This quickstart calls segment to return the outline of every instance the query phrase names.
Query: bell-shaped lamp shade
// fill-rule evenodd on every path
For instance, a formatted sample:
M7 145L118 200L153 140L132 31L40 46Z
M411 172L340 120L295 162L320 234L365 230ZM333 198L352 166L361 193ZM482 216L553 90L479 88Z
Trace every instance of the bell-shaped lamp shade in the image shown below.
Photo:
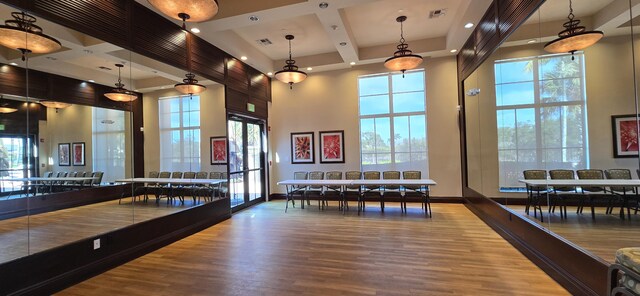
M188 78L183 79L183 83L176 84L174 87L177 91L183 94L198 94L203 92L207 89L204 85L198 84L198 80L195 79L195 75L191 73L184 75Z
M172 18L179 20L184 20L179 14L187 15L187 20L194 22L200 22L209 20L217 14L219 8L217 0L148 0L148 2L163 13Z
M42 101L39 103L45 106L45 107L59 109L63 109L71 106L71 104L62 102L52 101Z
M35 25L36 18L28 14L21 12L13 12L12 15L14 19L5 21L5 25L0 25L0 45L13 49L19 50L23 52L23 54L27 52L40 53L48 53L61 49L61 43L57 40L44 34L39 26Z

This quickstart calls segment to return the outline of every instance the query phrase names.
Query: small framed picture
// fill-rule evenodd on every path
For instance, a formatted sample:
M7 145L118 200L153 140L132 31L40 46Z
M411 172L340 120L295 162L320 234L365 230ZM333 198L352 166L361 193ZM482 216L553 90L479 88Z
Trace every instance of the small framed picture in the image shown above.
M70 144L68 143L59 143L58 146L58 165L61 166L70 166Z
M73 166L85 166L85 143L83 142L75 142L77 143L72 143L73 161Z
M344 154L344 131L340 131L323 131L319 132L320 144L320 163L345 163Z
M227 164L228 160L227 149L227 138L223 136L219 136L215 137L210 137L210 149L211 165L222 165Z
M638 138L638 116L631 114L629 115L616 115L612 116L613 140L613 144L614 158L627 158L638 157L639 153Z
M314 145L314 132L302 132L300 133L291 133L291 164L311 164L315 163L314 153L313 149Z

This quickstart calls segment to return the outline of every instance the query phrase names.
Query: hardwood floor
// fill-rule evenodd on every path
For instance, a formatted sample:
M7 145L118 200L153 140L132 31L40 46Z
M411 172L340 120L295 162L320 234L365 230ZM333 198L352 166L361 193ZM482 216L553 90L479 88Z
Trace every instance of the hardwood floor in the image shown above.
M190 199L185 200L185 205L176 204L167 206L164 200L158 205L152 199L147 203L137 201L132 207L131 198L124 198L121 205L116 200L39 214L3 220L0 220L0 263L5 262L31 254L62 245L81 239L93 236L136 223L180 211L192 206Z
M596 220L592 219L590 210L587 206L581 214L576 214L576 207L567 206L567 219L561 219L558 211L549 215L546 207L543 206L544 222L540 222L539 218L533 217L533 212L531 209L531 216L527 216L524 211L524 206L508 206L521 215L559 235L599 257L611 263L615 262L615 252L620 248L634 246L638 246L638 230L640 226L640 214L636 215L632 210L630 219L621 219L618 213L619 208L614 209L614 214L605 214L605 207L596 207Z
M235 214L231 219L60 292L60 295L353 295L568 295L567 292L461 204L433 204L433 219L426 218L420 208L410 207L407 214L402 214L397 204L389 204L383 214L371 203L364 214L358 216L354 207L344 215L336 209L335 203L329 210L320 211L313 205L302 210L298 206L284 213L284 201L276 201L261 204Z

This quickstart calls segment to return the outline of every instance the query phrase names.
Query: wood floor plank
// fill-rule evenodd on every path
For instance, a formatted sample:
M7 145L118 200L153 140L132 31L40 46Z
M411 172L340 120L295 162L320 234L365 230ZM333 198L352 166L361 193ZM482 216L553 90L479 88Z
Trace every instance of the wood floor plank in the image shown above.
M315 207L289 209L288 213L284 213L284 201L275 201L261 204L235 214L231 219L60 292L59 295L108 295L115 294L138 295L569 295L566 291L461 204L433 204L433 219L426 218L419 207L409 208L408 214L401 214L398 205L390 204L383 214L372 205L359 217L354 210L343 215L334 206L322 212Z

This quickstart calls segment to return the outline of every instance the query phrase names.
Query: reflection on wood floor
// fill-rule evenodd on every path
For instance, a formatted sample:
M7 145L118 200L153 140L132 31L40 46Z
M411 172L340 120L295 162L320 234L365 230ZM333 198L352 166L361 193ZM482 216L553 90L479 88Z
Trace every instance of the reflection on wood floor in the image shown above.
M601 258L609 262L615 262L615 253L617 249L625 247L637 247L639 243L640 213L636 216L632 210L630 219L621 219L619 215L619 208L614 209L614 214L605 214L605 207L596 207L596 218L594 221L591 216L590 208L585 207L582 214L576 214L576 207L567 206L567 219L561 219L558 210L549 216L546 207L543 207L544 223L540 223L539 216L537 219L533 217L533 212L531 209L531 216L527 216L524 212L524 206L508 206L525 217L529 217L534 222L549 229L553 232L561 236Z
M191 207L193 203L190 198L185 199L185 204L181 205L177 202L172 205L167 205L163 199L158 206L152 198L146 204L138 199L132 206L131 198L125 198L120 205L118 200L99 203L34 215L4 220L0 220L0 263L18 258L44 250L103 233L139 222L166 215Z
M407 214L402 214L398 204L388 203L384 214L370 202L365 213L359 217L352 202L352 210L343 215L333 202L328 210L320 211L313 205L301 210L298 205L284 214L284 200L260 204L235 214L232 218L205 230L63 291L59 295L370 295L569 295L561 287L461 204L433 204L433 219L426 219L418 204L411 204Z

